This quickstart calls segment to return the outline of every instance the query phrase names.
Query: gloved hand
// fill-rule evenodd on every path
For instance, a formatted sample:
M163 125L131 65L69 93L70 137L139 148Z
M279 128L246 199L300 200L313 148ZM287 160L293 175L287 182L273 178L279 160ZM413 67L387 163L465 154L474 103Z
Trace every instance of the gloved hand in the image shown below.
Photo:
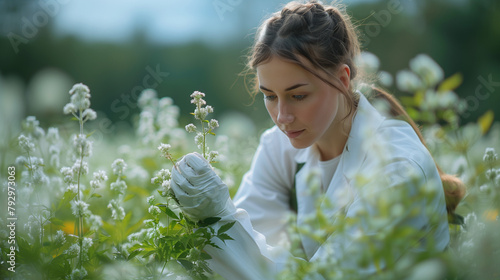
M179 202L182 210L189 217L196 220L202 220L211 217L220 217L232 214L236 211L233 203L230 198L228 188L214 171L211 167L207 160L197 153L191 153L186 155L173 167L172 172L171 188Z

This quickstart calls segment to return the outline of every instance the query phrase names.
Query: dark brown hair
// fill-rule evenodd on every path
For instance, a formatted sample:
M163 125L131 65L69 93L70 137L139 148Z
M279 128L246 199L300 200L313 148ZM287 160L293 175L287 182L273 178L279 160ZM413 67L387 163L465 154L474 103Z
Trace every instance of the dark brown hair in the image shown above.
M324 5L317 1L310 1L306 3L294 2L289 3L279 12L275 13L260 26L257 32L255 41L248 59L247 69L254 72L258 66L269 61L274 56L296 64L308 71L326 83L340 91L346 98L349 109L348 117L356 109L359 97L353 90L352 85L347 90L335 75L329 75L333 80L323 78L317 71L322 71L329 74L345 63L349 67L351 83L358 75L358 70L354 62L355 57L360 53L360 46L354 25L342 6ZM442 181L445 193L448 214L453 212L465 194L465 186L459 179L454 176L443 173L441 169L437 167ZM380 89L373 88L374 97L384 99L390 106L390 114L406 121L411 125L424 145L426 145L419 128L396 99L390 94ZM254 94L258 93L258 83L254 74ZM300 59L305 59L312 64L313 68L304 64Z

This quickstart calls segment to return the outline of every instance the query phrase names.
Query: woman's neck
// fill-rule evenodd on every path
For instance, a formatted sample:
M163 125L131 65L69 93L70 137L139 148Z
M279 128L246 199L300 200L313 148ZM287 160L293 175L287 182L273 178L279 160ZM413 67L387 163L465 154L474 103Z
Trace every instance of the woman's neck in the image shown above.
M319 152L321 161L326 161L334 158L340 155L343 151L348 139L350 132L352 124L353 118L356 112L356 107L348 113L345 104L341 104L339 107L344 109L339 111L336 118L333 122L331 126L325 133L323 137L315 143L316 147ZM345 100L342 98L343 102ZM348 114L346 118L346 114Z

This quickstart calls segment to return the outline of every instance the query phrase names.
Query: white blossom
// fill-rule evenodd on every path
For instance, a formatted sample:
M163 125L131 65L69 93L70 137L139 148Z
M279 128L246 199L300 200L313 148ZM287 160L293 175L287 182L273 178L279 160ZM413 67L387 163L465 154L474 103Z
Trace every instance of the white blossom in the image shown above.
M73 180L74 175L73 170L72 168L68 167L62 167L60 170L61 174L65 177L63 179L65 183L71 183Z
M149 213L155 217L156 217L161 214L161 211L159 207L152 205L151 205L148 210Z
M86 220L90 226L90 230L96 231L97 230L103 225L102 219L100 216L91 214Z
M355 59L355 63L359 66L358 67L362 69L368 73L374 73L379 69L380 65L380 61L377 56L372 53L363 51L365 52L361 52Z
M410 71L406 70L402 70L397 73L396 78L397 86L400 90L408 92L414 92L420 89L422 89L423 85L422 82L418 76L414 73Z
M90 210L88 210L88 208L89 204L81 200L73 201L75 200L71 201L71 207L73 215L74 215L77 217L85 217L90 215Z
M209 123L209 128L212 129L219 127L219 124L217 120L215 119L211 119Z
M120 194L124 194L126 189L127 189L127 186L125 182L120 180L121 181L117 181L110 184L110 188L111 190L116 192Z
M77 109L75 105L71 103L67 103L64 107L63 109L63 113L65 114L69 114L76 113L77 111Z
M185 126L186 131L190 133L195 132L196 132L196 126L193 124L191 123Z
M111 215L114 220L118 220L120 221L124 219L125 217L125 213L124 208L120 206L118 201L114 199L110 201L107 207L107 208L111 209L112 213L112 215Z
M392 86L393 82L393 78L391 74L385 71L380 71L378 74L378 79L380 84L385 87L389 87Z
M138 104L139 108L144 109L145 107L152 106L157 102L157 92L153 89L146 89L142 91L138 99Z
M73 269L70 276L70 280L80 280L85 278L88 274L84 267L80 267L82 268L77 268Z
M409 66L411 70L418 74L424 83L429 87L433 87L444 78L444 73L441 67L431 58L425 54L421 54L410 60Z
M54 244L58 247L59 247L65 243L66 241L65 235L63 231L62 230L58 230L56 233L56 235L54 237Z
M487 147L485 151L485 153L483 157L483 161L488 162L493 162L497 161L498 157L496 152L494 148L490 147Z
M89 171L88 163L85 161L82 162L79 158L78 160L76 160L72 167L73 171L74 174L78 174L83 175L87 174Z
M33 152L35 150L35 146L32 142L30 138L25 136L26 135L21 134L18 138L19 145L20 145L22 149L29 153L29 152Z
M97 113L92 109L88 108L84 110L81 117L82 117L83 120L92 120L96 119L97 115Z
M49 143L54 144L58 142L60 137L59 134L59 129L56 127L49 127L47 131L47 133L46 138Z
M127 165L123 159L119 158L120 159L116 159L112 164L112 166L113 174L114 174L118 176L122 174L127 167Z
M158 149L163 157L168 157L169 155L169 151L171 147L171 145L162 143L158 146Z
M82 134L77 134L79 135L73 135L73 147L75 154L79 157L90 157L92 153L92 141L88 140L87 136Z
M155 203L155 199L154 195L152 195L147 198L147 202L149 205L153 205Z
M93 180L90 181L90 184L93 189L97 188L104 182L108 180L108 178L105 171L101 170L99 170L93 173Z

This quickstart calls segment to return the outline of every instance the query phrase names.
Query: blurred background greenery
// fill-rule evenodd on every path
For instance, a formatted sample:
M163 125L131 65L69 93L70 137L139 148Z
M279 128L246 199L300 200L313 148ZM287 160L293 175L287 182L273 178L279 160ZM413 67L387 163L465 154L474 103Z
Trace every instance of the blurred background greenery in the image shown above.
M249 116L261 128L269 125L270 121L259 97L253 104L240 73L244 70L245 56L252 42L255 30L263 18L280 8L286 1L279 0L267 1L218 0L208 1L156 1L2 0L0 4L0 100L3 123L18 123L26 115L37 115L42 127L63 122L62 106L70 100L67 93L73 83L82 82L89 86L92 92L92 106L101 117L106 115L113 123L108 129L131 128L132 118L139 111L135 105L136 97L147 76L154 76L145 83L155 87L160 96L171 96L185 117L191 109L189 96L195 89L207 93L207 102L214 106L217 117L229 112L239 112ZM463 74L463 83L456 93L468 101L468 109L461 115L462 123L474 121L489 108L495 110L495 120L500 114L500 90L500 0L418 0L352 1L344 0L344 4L356 23L363 38L363 49L375 54L381 59L381 69L394 75L400 70L408 68L408 61L420 53L427 53L443 67L446 77L458 72ZM390 91L399 96L394 86ZM159 76L150 73L160 71Z

